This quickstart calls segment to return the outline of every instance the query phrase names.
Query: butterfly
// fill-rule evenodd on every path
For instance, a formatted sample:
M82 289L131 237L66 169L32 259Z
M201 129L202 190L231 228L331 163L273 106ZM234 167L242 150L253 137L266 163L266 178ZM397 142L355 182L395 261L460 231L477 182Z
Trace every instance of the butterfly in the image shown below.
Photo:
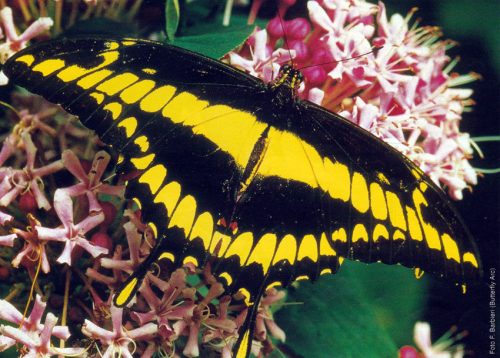
M444 193L410 160L369 133L345 119L310 102L297 99L297 90L302 80L301 72L288 65L283 66L277 79L269 85L226 64L174 46L138 39L97 37L60 39L37 44L20 52L7 61L2 69L12 82L44 97L78 116L83 124L97 133L102 140L123 156L117 172L139 171L139 175L127 182L126 197L141 207L142 217L157 238L156 245L148 257L114 296L115 306L125 306L132 300L150 266L157 261L168 260L178 267L188 263L201 267L210 259L213 273L224 285L227 294L238 294L250 308L234 348L236 358L249 356L259 299L269 287L288 285L297 280L316 280L320 275L336 273L344 259L402 265L435 274L463 286L482 277L482 269L478 253L470 233Z

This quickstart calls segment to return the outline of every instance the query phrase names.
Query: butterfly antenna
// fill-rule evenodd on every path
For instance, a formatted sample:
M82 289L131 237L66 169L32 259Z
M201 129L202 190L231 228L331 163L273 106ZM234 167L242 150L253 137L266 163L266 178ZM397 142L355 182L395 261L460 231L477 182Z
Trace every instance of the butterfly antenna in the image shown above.
M282 29L283 29L283 37L286 48L289 54L290 59L289 61L292 67L295 68L293 61L293 59L289 44L288 43L286 31L284 21L281 15L280 11L278 11L278 15Z
M381 46L373 49L365 53L348 58L339 60L337 61L332 61L316 64L305 66L298 69L298 70L302 70L302 69L325 65L335 63L344 62L362 57L370 54L384 47L385 46Z

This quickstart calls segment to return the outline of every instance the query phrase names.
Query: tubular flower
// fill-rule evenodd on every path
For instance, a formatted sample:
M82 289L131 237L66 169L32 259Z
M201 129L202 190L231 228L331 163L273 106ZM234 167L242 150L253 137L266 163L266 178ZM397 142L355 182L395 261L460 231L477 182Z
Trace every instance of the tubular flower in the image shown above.
M86 233L104 221L104 215L100 207L91 208L95 211L89 212L88 216L77 224L74 224L73 203L68 193L63 189L57 189L54 195L54 204L56 213L63 225L63 228L47 228L40 226L34 226L40 240L46 240L64 242L65 244L63 251L57 260L60 263L72 264L71 257L71 253L76 246L80 246L94 257L108 253L108 249L94 245L85 238Z
M10 167L4 167L0 168L0 206L7 206L22 193L29 191L31 192L39 208L43 208L48 211L51 206L48 200L42 190L43 186L43 177L49 175L62 169L64 164L60 161L56 161L40 168L35 168L35 164L37 149L34 144L29 133L25 130L20 137L23 146L25 147L27 163L23 169L14 169ZM6 160L13 150L13 146L12 141L7 140L0 153L0 157L4 156L3 160Z
M123 309L112 306L111 309L112 330L107 330L86 319L81 330L85 335L100 342L105 347L105 351L102 355L103 358L108 358L118 356L128 358L132 358L136 347L136 340L148 340L155 336L158 330L157 324L151 323L146 324L134 329L128 329L122 325L123 321Z
M45 32L52 27L53 23L52 19L45 17L40 18L34 22L20 35L17 33L12 10L10 7L6 6L0 10L0 40L4 39L4 43L0 43L0 64L4 64L8 58L12 56L13 54L26 47L27 42ZM6 85L8 81L7 77L2 73L0 73L0 85Z
M459 76L449 72L455 63L444 53L451 43L440 39L440 32L434 27L410 26L412 12L406 17L396 14L388 18L384 3L374 4L357 0L323 0L307 2L310 23L302 18L285 21L275 18L270 21L265 30L256 31L238 51L229 53L225 60L268 83L275 78L280 64L290 59L283 54L288 52L295 66L302 70L305 80L299 91L299 98L307 99L341 115L371 132L410 158L426 172L438 186L445 187L452 198L461 199L463 190L477 183L476 173L468 162L472 154L469 135L458 130L463 111L472 103L470 97L472 90L452 88L459 83L466 83L474 80L474 75ZM281 5L280 13L286 12L287 6Z
M60 339L67 340L70 336L69 330L67 326L56 326L57 318L52 313L48 313L43 324L41 323L41 319L46 307L46 303L42 302L41 297L37 294L31 313L28 317L24 317L12 304L4 300L0 300L0 318L17 326L0 325L0 351L4 351L17 343L23 345L23 357L37 358L48 357L55 355L74 356L81 356L84 352L84 348L55 348L51 343L51 337L54 336Z

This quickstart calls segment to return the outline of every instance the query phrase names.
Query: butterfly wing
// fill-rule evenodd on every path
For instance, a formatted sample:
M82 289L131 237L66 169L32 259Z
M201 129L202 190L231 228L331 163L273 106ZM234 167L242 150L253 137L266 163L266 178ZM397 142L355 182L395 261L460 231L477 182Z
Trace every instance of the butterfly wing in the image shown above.
M255 307L265 288L302 279L316 279L320 274L336 272L344 257L369 262L399 263L438 274L462 284L476 279L482 274L479 258L469 233L443 193L409 160L368 133L345 120L312 104L278 97L263 83L226 65L178 48L141 40L83 38L60 40L42 43L22 51L7 62L3 70L12 81L61 105L122 154L127 165L141 174L128 182L126 195L141 206L144 219L156 233L158 244L143 266L130 278L115 299L117 305L126 305L133 296L149 264L155 260L169 259L179 266L187 262L202 266L209 255L213 257L213 271L225 284L229 293L240 292L250 306ZM242 356L247 354L250 340L246 331L247 345L239 350Z

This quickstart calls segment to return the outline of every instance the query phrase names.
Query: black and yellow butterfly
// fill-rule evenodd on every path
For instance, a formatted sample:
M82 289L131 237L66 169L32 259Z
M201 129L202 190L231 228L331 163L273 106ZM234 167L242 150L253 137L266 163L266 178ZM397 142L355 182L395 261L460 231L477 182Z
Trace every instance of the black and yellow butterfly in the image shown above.
M298 100L294 93L301 81L301 73L288 66L282 67L279 78L270 85L218 61L172 46L134 39L75 38L40 43L20 52L6 63L3 70L11 81L60 104L98 134L102 140L123 155L121 171L132 169L142 171L138 177L128 182L126 195L141 207L144 220L157 236L157 244L148 258L115 296L114 305L123 306L130 302L151 264L158 260L171 260L176 267L187 263L202 266L211 258L215 275L224 283L228 294L240 293L250 310L235 348L235 356L241 358L249 355L257 306L265 289L303 279L316 280L320 275L336 272L344 258L369 262L397 263L436 274L463 286L481 277L481 264L470 234L444 194L408 159L367 132L341 117L307 101Z

